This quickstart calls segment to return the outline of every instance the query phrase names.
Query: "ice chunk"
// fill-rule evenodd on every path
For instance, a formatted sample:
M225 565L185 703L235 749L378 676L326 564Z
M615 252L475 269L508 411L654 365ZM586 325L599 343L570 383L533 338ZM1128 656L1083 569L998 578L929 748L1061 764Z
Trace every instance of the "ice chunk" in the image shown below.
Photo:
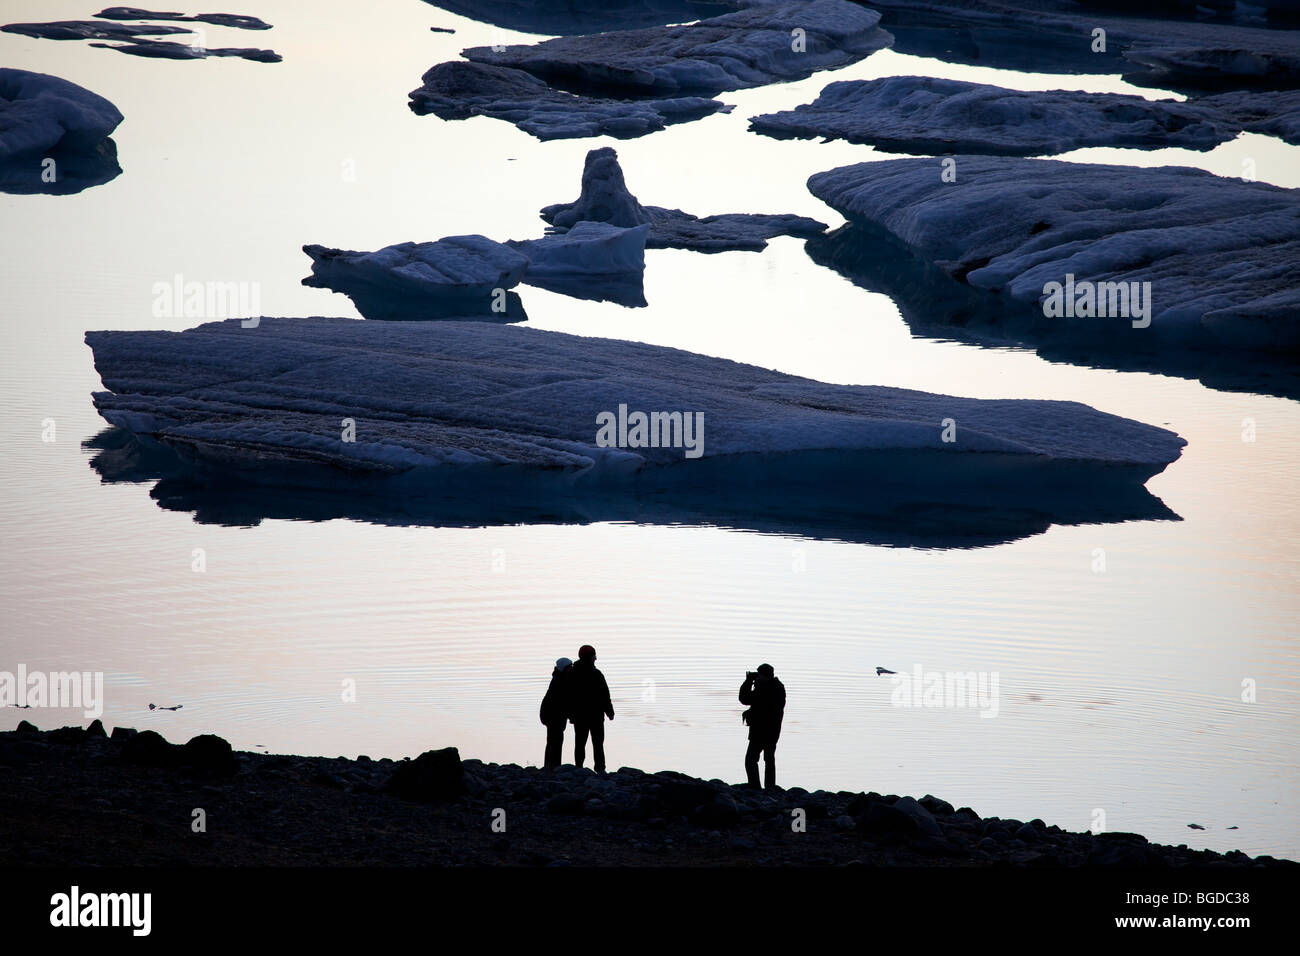
M781 137L829 137L870 144L884 151L916 153L968 152L1001 155L1049 155L1089 146L1155 148L1180 147L1206 151L1238 134L1242 126L1199 101L1183 103L1169 100L1149 101L1139 96L1068 91L1018 91L991 85L930 77L897 76L867 81L842 81L829 84L814 102L788 111L752 117L754 131Z
M503 120L542 140L590 137L604 135L620 138L638 137L676 123L697 119L718 111L731 109L717 100L698 97L632 100L576 94L554 89L536 77L521 70L453 60L433 67L422 77L422 86L410 93L410 109L420 115L432 113L445 120L458 120L480 115Z
M203 13L190 16L175 12L159 12L131 7L110 7L96 14L96 18L120 21L127 20L162 20L192 22L202 22L227 27L254 30L263 30L270 29L271 25L254 16L217 13Z
M301 281L304 285L328 289L348 295L367 318L432 318L479 315L502 317L509 311L505 303L512 302L517 316L518 300L505 292L520 282L529 259L508 246L479 235L451 236L432 242L404 242L372 252L356 252L306 244L302 249L313 259L312 274Z
M646 306L643 289L644 254L648 225L622 228L601 222L582 221L564 233L551 234L540 239L507 242L510 246L526 255L530 260L523 282L575 297L599 301L612 301L631 307Z
M116 146L109 137L124 118L114 105L105 98L68 81L50 75L0 67L0 190L7 192L68 194L105 182L122 172L116 158Z
M254 48L206 48L193 43L181 43L142 38L194 33L190 28L155 24L137 24L98 20L7 24L0 30L36 38L63 40L110 40L118 43L90 43L95 47L111 49L143 57L179 59L198 59L208 57L237 57L262 62L280 62L283 58L274 51ZM223 18L233 18L231 22L222 24L250 29L270 28L260 20L223 14L202 14L192 18L169 14L169 19L186 20L205 20L216 23ZM129 11L133 8L110 8L97 16L119 11ZM253 21L262 26L252 26Z
M1130 515L1152 515L1153 502L1139 486L1179 457L1184 441L1171 432L1065 401L968 399L886 387L831 385L717 358L643 344L474 322L376 323L342 319L264 319L253 329L231 319L182 332L91 332L85 335L106 390L93 398L105 420L132 433L152 456L155 475L204 473L206 484L236 497L258 484L385 493L403 514L429 495L507 514L516 506L532 517L552 506L551 515L630 494L670 519L678 495L693 500L691 514L705 514L730 501L798 514L807 525L861 511L865 503L928 503L930 517L963 525L980 514L986 534L1006 520L1098 520L1118 500Z
M807 238L822 233L827 225L809 218L787 214L723 214L700 218L676 209L641 205L628 189L614 148L605 147L589 151L585 161L579 198L571 203L550 205L541 210L541 217L558 229L565 230L582 221L602 222L625 228L643 224L650 225L646 243L648 248L683 248L706 252L733 250L762 250L768 239L778 235L793 235Z
M872 0L871 6L883 12L882 26L895 36L894 49L902 53L933 57L947 61L1031 72L1101 74L1126 72L1128 80L1167 89L1234 88L1246 85L1273 85L1290 88L1300 85L1300 50L1294 31L1220 22L1201 22L1188 18L1133 15L1142 11L1089 8L1070 0Z
M1086 315L1082 309L1052 316L1054 321L1117 346L1242 347L1292 351L1300 347L1300 192L1257 182L1220 178L1201 170L1181 167L1144 168L985 156L954 156L955 181L945 181L938 159L901 159L848 166L813 175L808 182L812 193L850 218L881 226L921 256L962 281L1048 315L1061 300L1052 282L1097 296L1103 290L1112 306L1122 292L1144 296L1147 314Z
M880 14L845 0L801 0L797 2L753 3L741 10L687 24L556 38L533 45L469 48L462 55L473 61L522 69L558 86L650 95L712 94L807 77L817 71L845 66L889 45L892 37L879 28Z

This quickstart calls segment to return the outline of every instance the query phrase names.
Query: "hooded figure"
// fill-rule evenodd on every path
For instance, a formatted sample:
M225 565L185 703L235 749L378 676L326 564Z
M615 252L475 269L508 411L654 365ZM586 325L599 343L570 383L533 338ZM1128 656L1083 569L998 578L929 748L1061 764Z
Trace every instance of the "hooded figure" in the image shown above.
M605 676L595 667L596 653L592 646L584 645L579 652L579 660L571 667L572 719L575 730L575 762L578 767L584 766L586 741L590 734L592 744L594 768L598 774L605 772L604 735L604 717L614 720L614 712Z
M785 685L775 676L773 667L766 663L759 666L757 672L749 672L739 690L739 702L750 706L742 717L749 727L749 745L744 760L750 787L759 788L758 760L761 752L765 764L764 783L767 790L776 787L774 752L780 733L786 699Z
M539 714L541 722L548 728L544 762L544 768L554 768L560 765L565 728L572 715L572 690L571 686L572 662L569 658L560 658L556 662L548 689L541 703Z

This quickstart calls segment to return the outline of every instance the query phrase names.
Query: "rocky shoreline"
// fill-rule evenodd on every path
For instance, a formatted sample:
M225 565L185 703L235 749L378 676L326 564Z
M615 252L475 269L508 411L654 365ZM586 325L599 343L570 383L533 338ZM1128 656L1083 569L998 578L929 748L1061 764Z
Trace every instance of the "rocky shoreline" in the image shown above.
M236 752L219 736L201 735L180 746L154 732L115 728L110 737L100 723L42 732L24 720L14 732L1 733L0 855L14 866L252 865L623 866L1082 866L1197 867L1298 866L1291 861L1152 844L1136 833L1071 833L1042 822L987 818L930 795L920 797L791 789L768 793L666 771L651 774L627 767L603 776L568 765L553 771L461 759L456 748L429 751L412 760L326 758Z

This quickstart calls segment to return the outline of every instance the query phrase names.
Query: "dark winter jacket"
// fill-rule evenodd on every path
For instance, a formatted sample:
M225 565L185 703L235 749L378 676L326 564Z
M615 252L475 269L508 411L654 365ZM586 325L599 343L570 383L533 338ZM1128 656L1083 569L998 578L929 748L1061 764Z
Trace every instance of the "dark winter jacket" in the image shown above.
M557 724L563 725L572 718L573 705L572 680L572 666L564 671L553 670L549 687L541 703L539 715L542 723L549 726Z
M575 725L591 726L602 722L604 716L614 719L614 712L606 679L602 673L592 662L579 660L570 667L572 700L571 719Z
M776 742L780 734L786 700L785 687L778 678L757 676L751 681L748 677L739 689L739 702L750 706L745 716L749 727L749 739Z

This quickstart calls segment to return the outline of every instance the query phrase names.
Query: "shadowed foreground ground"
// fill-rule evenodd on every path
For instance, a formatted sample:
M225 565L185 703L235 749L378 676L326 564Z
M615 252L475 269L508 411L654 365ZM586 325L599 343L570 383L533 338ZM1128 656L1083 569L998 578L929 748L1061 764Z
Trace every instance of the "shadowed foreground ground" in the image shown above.
M511 865L712 866L716 865L1131 866L1297 866L1287 861L1150 844L1140 835L1071 833L1042 823L986 818L931 796L913 798L793 789L770 794L666 771L651 775L628 767L602 777L568 765L555 771L461 760L455 748L428 752L413 760L318 758L235 752L220 738L205 734L182 746L167 743L159 734L116 728L110 740L97 720L88 729L66 728L43 733L27 723L0 737L0 854L11 865ZM205 811L207 832L194 832L195 808ZM796 811L804 812L805 830L795 832Z

